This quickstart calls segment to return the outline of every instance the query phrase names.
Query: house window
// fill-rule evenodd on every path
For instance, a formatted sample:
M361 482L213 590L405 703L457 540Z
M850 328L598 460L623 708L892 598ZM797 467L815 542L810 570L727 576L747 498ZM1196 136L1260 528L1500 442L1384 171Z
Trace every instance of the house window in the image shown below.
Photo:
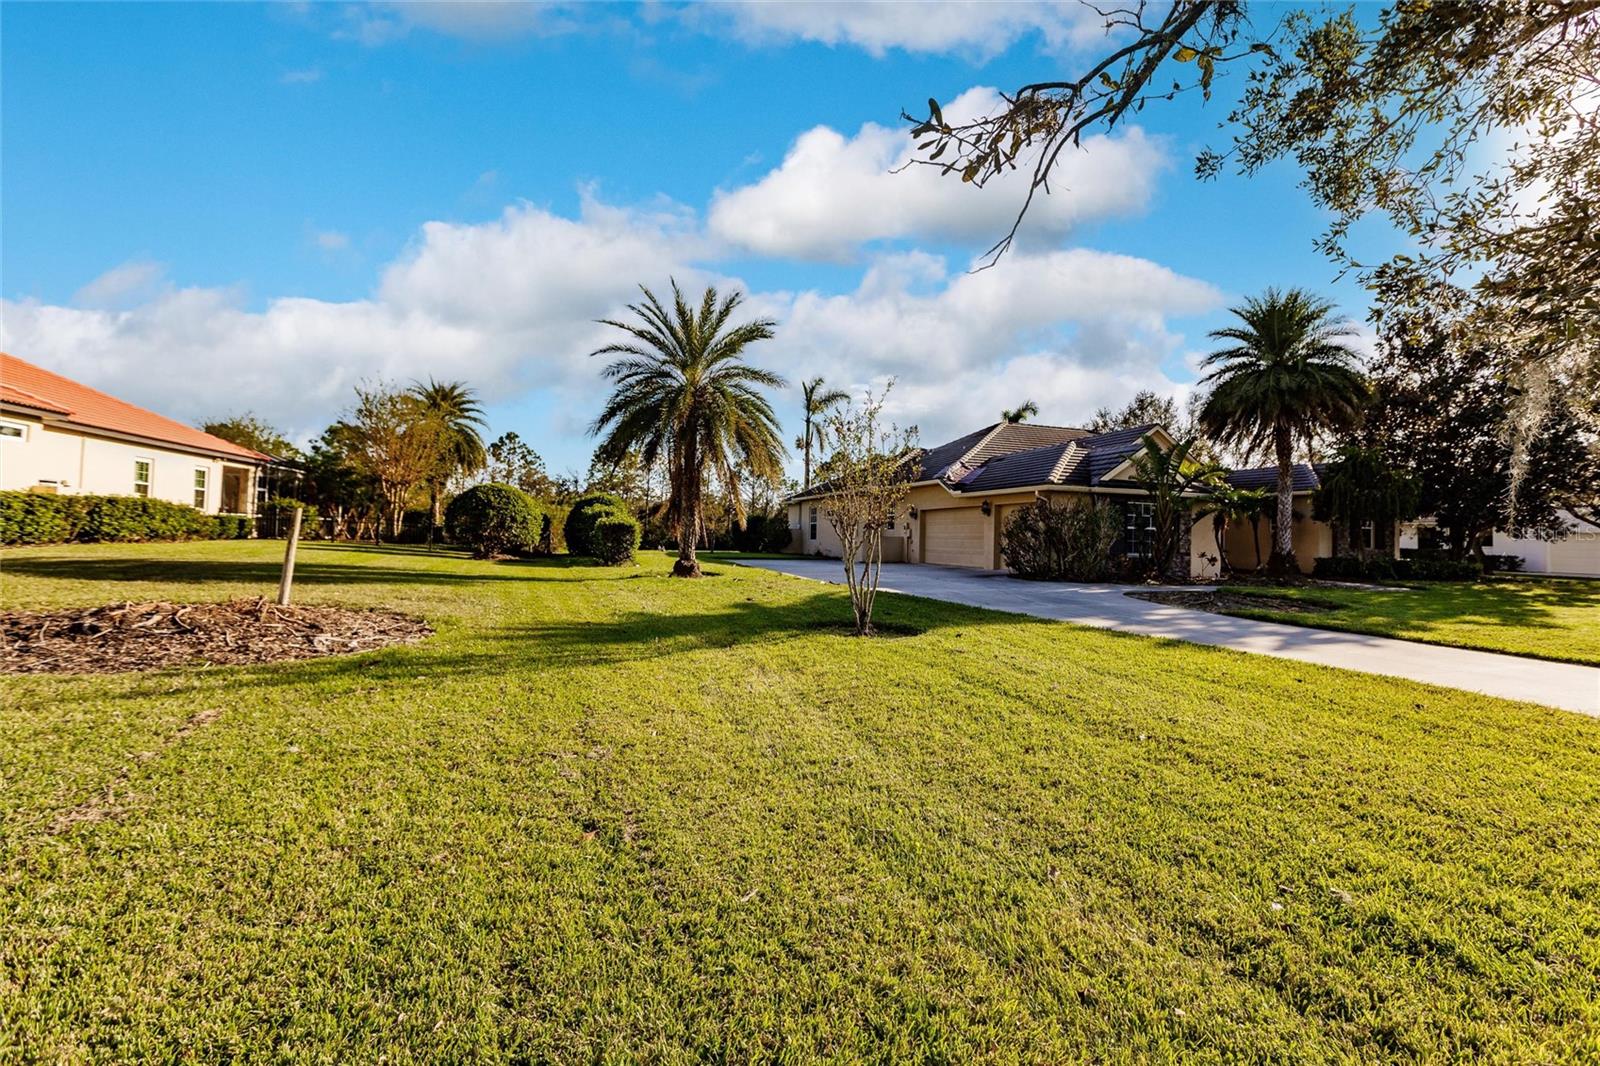
M7 422L0 422L0 442L21 441L26 440L26 426L17 423Z
M809 508L809 539L813 541L817 540L818 530L818 508L814 505Z
M1377 548L1376 529L1374 521L1366 520L1361 523L1360 532L1361 547L1365 550L1371 551Z
M194 505L197 509L204 510L207 504L208 472L207 468L195 468L194 475Z
M1143 557L1150 556L1154 552L1155 526L1154 503L1133 501L1126 504L1124 537L1126 554L1130 556Z
M134 464L133 491L136 496L145 497L150 496L151 473L151 461L146 459L135 459Z

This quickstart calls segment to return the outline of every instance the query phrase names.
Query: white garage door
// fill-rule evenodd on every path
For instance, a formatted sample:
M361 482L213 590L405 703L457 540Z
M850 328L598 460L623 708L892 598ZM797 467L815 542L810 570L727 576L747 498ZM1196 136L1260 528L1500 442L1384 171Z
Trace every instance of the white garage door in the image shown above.
M1548 549L1549 569L1552 573L1600 576L1600 534L1576 534L1562 540L1551 542Z
M931 564L973 567L984 567L984 517L977 507L960 508L923 511L923 561Z

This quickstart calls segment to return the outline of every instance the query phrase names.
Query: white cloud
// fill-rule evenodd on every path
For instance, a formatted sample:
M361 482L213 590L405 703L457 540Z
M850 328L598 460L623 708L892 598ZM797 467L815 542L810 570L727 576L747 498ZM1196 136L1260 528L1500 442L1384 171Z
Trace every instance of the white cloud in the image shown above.
M74 294L72 301L74 305L87 308L113 308L132 304L151 297L162 282L164 275L164 265L148 260L130 260L108 270L85 285Z
M311 84L318 82L323 78L324 72L319 68L308 68L302 69L285 71L280 77L280 83L288 85Z
M352 39L368 46L379 46L403 38L415 28L484 45L502 42L538 33L547 34L566 32L575 24L568 12L569 4L541 4L510 0L394 0L354 6L347 9L347 24L336 36Z
M697 247L680 214L666 208L642 212L609 207L587 198L580 218L566 219L526 204L510 207L495 221L473 226L429 223L409 251L387 268L374 294L367 299L337 302L297 297L276 298L259 310L244 307L241 293L223 289L170 289L133 308L65 307L29 300L0 302L0 348L171 416L191 421L248 407L293 434L315 433L349 403L351 386L372 378L459 377L476 384L490 404L508 401L539 387L593 387L596 380L586 357L607 332L593 320L618 313L637 293L637 282L662 286L673 271L688 285L706 279L683 258ZM106 278L132 276L131 268L118 268L90 285L103 296L118 288Z
M714 19L727 23L739 38L758 44L796 40L858 47L877 57L892 49L925 53L962 51L979 58L990 58L1028 35L1038 32L1047 48L1055 51L1103 35L1105 19L1077 0L1013 0L990 3L950 0L935 2L839 2L790 0L786 2L698 5L684 9L685 17L699 21Z
M336 252L348 249L350 245L350 240L347 234L339 231L329 230L316 232L313 238L318 248L328 252Z
M580 465L590 446L578 433L605 395L597 362L587 356L613 333L594 319L618 315L642 282L660 289L673 274L690 290L708 282L739 286L702 266L717 256L690 213L672 204L620 209L585 195L577 219L520 203L484 224L428 223L405 253L385 267L369 297L347 302L284 296L251 308L237 290L165 287L135 307L53 306L30 300L0 302L0 348L156 410L191 421L250 408L295 436L312 436L349 404L351 387L364 379L461 378L477 386L490 407L506 406L539 390L558 390L554 424L517 427L557 465ZM920 251L879 257L850 292L753 292L748 311L780 319L777 339L751 352L754 359L794 380L820 372L836 385L856 389L894 375L893 414L936 443L994 418L1000 409L1032 397L1047 421L1080 422L1099 404L1118 403L1138 387L1171 387L1160 369L1184 349L1169 320L1214 309L1221 297L1211 286L1135 257L1076 249L1017 253L974 275ZM794 388L776 399L787 425L795 423ZM161 277L124 267L123 276Z
M868 123L853 138L821 125L799 136L780 165L753 184L715 194L709 215L710 230L721 239L761 254L841 261L850 259L862 243L901 238L945 238L989 244L1005 235L1027 194L1028 172L1023 168L1002 174L981 189L927 166L904 167L914 148L909 132ZM1051 194L1036 197L1019 239L1034 244L1055 239L1086 220L1140 212L1148 203L1167 160L1160 143L1135 126L1115 137L1093 136L1061 157L1053 177ZM1001 103L998 93L989 87L964 92L945 109L951 117L984 115Z
M986 271L950 273L943 260L921 253L889 256L871 266L854 292L834 296L812 293L758 296L755 303L784 322L765 360L793 378L821 373L833 384L855 390L897 379L890 406L899 421L920 425L926 442L945 440L993 419L1001 409L1029 398L1041 403L1043 420L1070 423L1084 420L1100 404L1120 402L1139 387L1176 388L1160 368L1182 350L1182 338L1168 331L1168 318L1210 312L1223 300L1216 288L1143 259L1082 249L1045 253L1014 253Z

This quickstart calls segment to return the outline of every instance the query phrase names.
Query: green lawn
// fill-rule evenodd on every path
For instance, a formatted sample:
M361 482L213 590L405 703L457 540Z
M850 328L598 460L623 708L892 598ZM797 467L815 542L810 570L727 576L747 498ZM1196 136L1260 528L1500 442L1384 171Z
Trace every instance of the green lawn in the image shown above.
M300 600L391 606L435 620L439 634L418 647L294 664L90 678L9 677L0 689L0 1061L940 1061L1595 1061L1600 1049L1600 722L1579 715L1282 661L886 596L883 616L921 634L861 642L828 628L848 615L843 590L714 561L704 582L671 581L661 555L634 569L474 561L452 554L309 545L298 568ZM7 607L252 594L270 590L280 544L233 543L16 550L0 554Z
M1556 660L1600 665L1600 580L1518 578L1476 582L1436 582L1396 590L1318 587L1283 589L1231 585L1229 590L1261 598L1261 609L1228 609L1228 614ZM1271 609L1273 597L1308 601L1337 609L1315 614L1292 613Z

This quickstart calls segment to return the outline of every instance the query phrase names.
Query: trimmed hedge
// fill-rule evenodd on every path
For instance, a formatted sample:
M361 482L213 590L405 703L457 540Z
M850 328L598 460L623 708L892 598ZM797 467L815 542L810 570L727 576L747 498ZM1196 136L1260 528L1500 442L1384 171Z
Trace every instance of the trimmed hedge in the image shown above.
M548 543L548 517L536 501L517 487L501 484L485 484L471 487L453 498L444 513L446 533L453 543L471 548L479 558L513 554L532 554Z
M592 534L596 549L594 557L603 564L611 566L625 565L633 562L640 543L642 527L632 516L622 512L609 511L601 514L595 522Z
M1484 569L1475 559L1455 560L1444 558L1405 558L1340 556L1316 558L1312 576L1333 580L1383 581L1392 580L1466 581L1480 579Z
M573 555L600 558L602 546L595 537L595 527L602 516L613 513L632 518L626 503L620 497L609 493L598 492L588 494L575 501L565 520L563 531L567 551Z
M0 544L10 545L104 541L119 542L232 538L248 536L248 520L238 516L211 516L186 505L133 496L70 496L11 491L0 493Z

